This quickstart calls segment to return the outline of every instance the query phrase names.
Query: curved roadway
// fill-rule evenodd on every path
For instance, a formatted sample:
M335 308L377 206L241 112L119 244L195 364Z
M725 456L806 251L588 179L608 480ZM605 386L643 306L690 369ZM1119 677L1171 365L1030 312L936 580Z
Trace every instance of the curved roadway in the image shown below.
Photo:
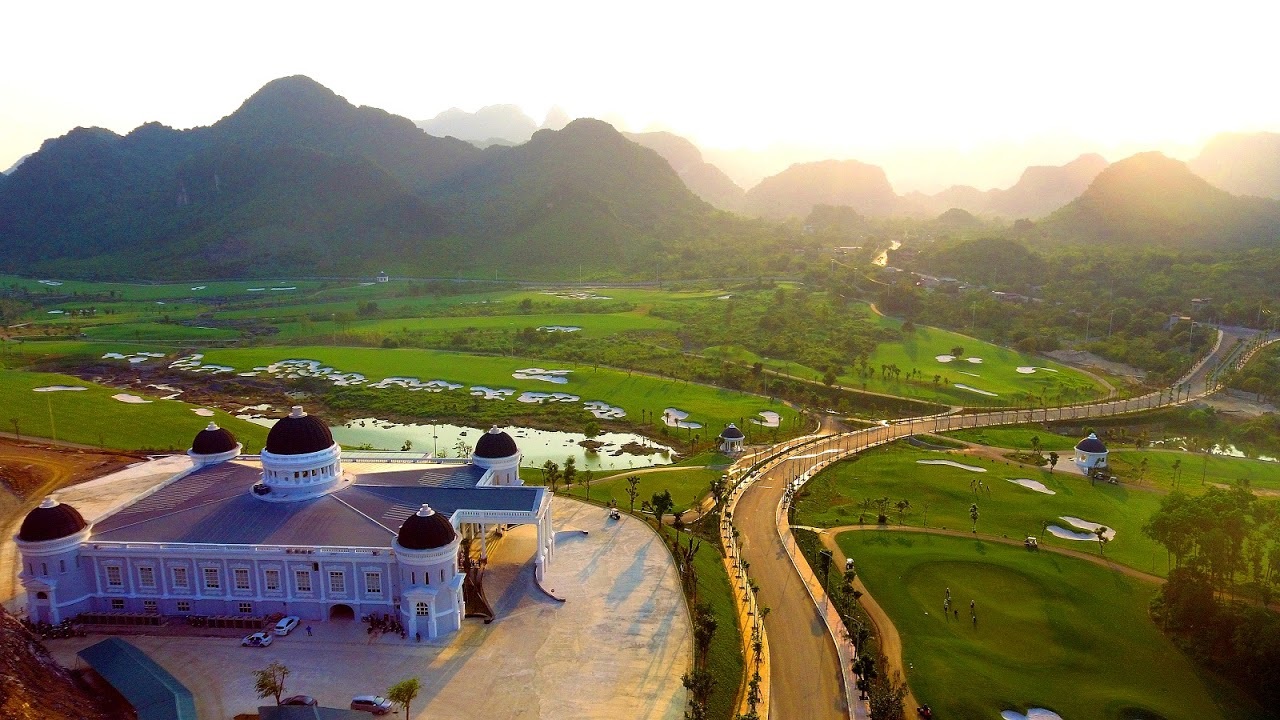
M1234 352L1237 340L1249 337L1247 333L1222 329L1215 350L1170 389L1135 398L1093 404L1030 410L993 411L968 415L951 414L906 420L841 435L825 421L821 432L828 437L819 442L788 450L786 458L757 477L738 502L733 519L742 537L742 555L750 564L750 574L759 584L758 601L771 610L764 623L770 646L770 717L781 719L801 718L823 720L863 716L860 708L850 709L845 690L844 670L826 624L785 549L775 520L789 483L823 461L847 456L864 449L919 433L932 433L956 429L1041 421L1048 422L1124 414L1166 405L1183 403L1212 393L1216 389L1211 382L1215 368Z

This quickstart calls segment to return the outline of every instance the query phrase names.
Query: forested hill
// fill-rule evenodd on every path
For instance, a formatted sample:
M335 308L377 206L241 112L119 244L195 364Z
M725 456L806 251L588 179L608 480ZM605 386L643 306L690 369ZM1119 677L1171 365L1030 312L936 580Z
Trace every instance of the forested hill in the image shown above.
M356 275L385 270L402 274L436 275L474 272L556 277L572 258L573 276L585 271L629 272L618 264L636 260L649 273L656 258L714 253L707 240L743 233L742 221L722 215L693 195L658 154L632 143L604 122L580 120L559 131L543 130L522 147L480 149L456 139L428 136L407 119L374 108L357 107L307 77L274 80L213 126L180 131L152 122L123 136L98 128L79 128L46 143L10 175L0 177L0 270L92 277L140 277ZM769 237L768 230L752 225L745 237Z
M1082 195L1044 220L1039 228L1045 239L1062 243L1096 243L1118 247L1190 248L1267 246L1280 246L1280 202L1258 198L1237 197L1215 187L1191 172L1185 164L1153 151L1132 156L1116 163L1101 172Z

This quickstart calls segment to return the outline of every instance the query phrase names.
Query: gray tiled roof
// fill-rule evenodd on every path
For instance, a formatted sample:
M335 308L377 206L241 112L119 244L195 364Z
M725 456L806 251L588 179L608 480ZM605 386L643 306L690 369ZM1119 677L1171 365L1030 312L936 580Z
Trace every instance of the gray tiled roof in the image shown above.
M536 487L479 488L475 486L484 470L470 465L421 467L409 470L358 475L350 486L319 498L289 503L266 502L253 496L250 489L260 478L259 467L232 462L203 468L168 485L93 525L92 541L325 546L390 547L400 525L424 503L450 517L458 509L536 511L546 490Z

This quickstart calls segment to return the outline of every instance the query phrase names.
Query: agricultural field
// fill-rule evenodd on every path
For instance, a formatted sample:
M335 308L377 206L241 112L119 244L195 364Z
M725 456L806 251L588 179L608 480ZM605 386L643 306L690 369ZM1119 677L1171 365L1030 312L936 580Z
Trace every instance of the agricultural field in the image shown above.
M902 638L906 679L919 701L930 704L938 718L995 718L1006 709L1025 715L1032 708L1046 708L1070 720L1260 719L1267 715L1220 680L1201 671L1158 630L1146 613L1157 586L1078 559L975 539L870 530L845 532L837 537L842 551L856 560L859 576L896 626ZM959 616L944 620L941 607L948 588ZM968 603L973 600L978 623L972 623Z
M250 453L260 450L265 440L267 429L238 419L222 411L203 408L176 400L159 399L169 393L155 389L123 391L96 385L67 375L0 370L0 422L5 432L113 449L184 451L199 431L212 420L234 432ZM51 387L78 387L84 390L36 391ZM115 399L119 395L132 402Z
M1150 489L1100 483L1095 485L1082 476L1062 470L1054 472L959 453L920 450L901 442L861 453L856 460L836 464L809 481L796 504L795 523L820 527L876 524L878 510L870 500L888 498L888 524L970 531L973 525L970 515L971 504L979 505L978 534L1020 538L1036 535L1044 545L1096 553L1144 572L1166 575L1170 563L1163 548L1143 534L1140 528L1158 508L1163 495ZM1099 524L1114 531L1114 536L1102 549L1087 528L1063 520L1064 516ZM1058 537L1046 529L1045 523L1089 537L1077 540ZM1012 479L1039 482L1051 495L1014 483ZM920 463L946 461L980 469L983 473L948 465ZM900 516L893 504L905 499L911 506Z

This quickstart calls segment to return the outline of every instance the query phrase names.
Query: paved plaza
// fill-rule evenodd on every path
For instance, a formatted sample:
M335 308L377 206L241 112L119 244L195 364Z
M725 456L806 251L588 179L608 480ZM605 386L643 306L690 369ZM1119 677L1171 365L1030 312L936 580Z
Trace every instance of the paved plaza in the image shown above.
M278 659L291 669L287 693L310 694L326 706L345 707L354 694L383 693L389 685L408 677L419 677L424 688L412 707L413 717L446 720L477 718L680 718L686 697L680 679L692 661L691 627L673 561L654 533L635 518L610 521L602 509L564 498L553 501L558 546L544 585L566 601L558 602L533 583L534 527L515 527L491 552L484 587L498 617L488 626L478 619L466 620L460 632L431 643L384 637L371 642L360 621L313 623L313 638L301 628L265 649L240 648L238 638L130 635L126 638L146 652L194 692L200 718L226 719L257 708L250 672ZM49 648L62 663L74 666L76 651L103 638L97 635L82 639L49 641Z

